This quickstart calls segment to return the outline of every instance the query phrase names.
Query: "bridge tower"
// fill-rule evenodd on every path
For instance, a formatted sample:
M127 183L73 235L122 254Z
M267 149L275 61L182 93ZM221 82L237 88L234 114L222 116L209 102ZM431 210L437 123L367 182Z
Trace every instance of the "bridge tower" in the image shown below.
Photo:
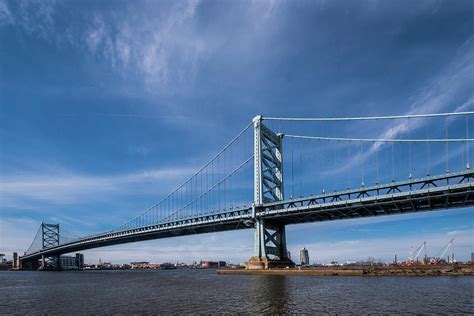
M60 241L59 236L59 224L51 224L41 223L42 248L44 249L52 247L59 245ZM41 261L41 265L40 269L46 269L51 268L59 270L60 268L60 255L49 257L46 258L43 254ZM48 262L51 265L48 268Z
M261 116L257 116L253 119L254 129L254 195L253 216L255 228L254 255L246 264L248 269L267 269L272 267L291 266L295 264L288 258L286 245L285 224L281 222L273 221L265 221L259 215L262 204L283 200L284 196L282 147L283 135L275 133L263 124Z

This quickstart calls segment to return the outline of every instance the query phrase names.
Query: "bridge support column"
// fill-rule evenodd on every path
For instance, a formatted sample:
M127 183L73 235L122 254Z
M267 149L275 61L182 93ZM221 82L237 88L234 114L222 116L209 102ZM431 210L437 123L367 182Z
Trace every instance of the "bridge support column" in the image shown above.
M294 263L287 256L285 229L284 223L277 223L267 222L262 218L261 207L264 203L279 201L284 199L282 146L283 134L276 134L263 124L261 116L256 116L253 121L254 125L254 201L253 214L255 229L255 234L254 255L246 264L247 269L267 269L273 267L279 267L294 266Z
M286 240L285 225L281 224L268 224L262 219L257 219L255 222L255 232L254 255L250 260L246 262L246 269L260 269L279 268L292 267L295 265L288 256L288 252L286 246Z
M59 224L49 224L41 223L42 243L42 248L44 249L56 246L60 244L59 235ZM60 261L60 255L53 256L49 257L45 257L44 254L41 259L41 264L39 268L41 270L61 270Z

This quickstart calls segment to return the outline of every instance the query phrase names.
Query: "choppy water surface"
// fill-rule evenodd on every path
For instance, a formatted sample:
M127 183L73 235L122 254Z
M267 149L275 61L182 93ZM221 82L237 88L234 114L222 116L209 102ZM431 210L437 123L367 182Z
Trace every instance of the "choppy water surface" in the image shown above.
M164 271L122 271L14 272L8 271L0 272L0 314L11 313L58 313L109 314L124 313L147 314L172 312L177 313L219 313L223 312L238 313L379 313L461 313L474 314L474 277L319 277L297 276L252 276L218 275L212 270L166 270Z

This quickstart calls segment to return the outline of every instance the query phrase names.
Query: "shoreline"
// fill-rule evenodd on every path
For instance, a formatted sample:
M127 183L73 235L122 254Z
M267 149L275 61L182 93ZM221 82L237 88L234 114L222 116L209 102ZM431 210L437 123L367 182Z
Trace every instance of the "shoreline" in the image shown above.
M456 266L439 266L429 267L431 266L399 267L395 266L389 267L371 267L356 269L358 268L305 268L301 269L297 268L283 269L254 270L236 269L218 269L216 273L224 275L271 275L314 276L474 276L474 265L470 265Z

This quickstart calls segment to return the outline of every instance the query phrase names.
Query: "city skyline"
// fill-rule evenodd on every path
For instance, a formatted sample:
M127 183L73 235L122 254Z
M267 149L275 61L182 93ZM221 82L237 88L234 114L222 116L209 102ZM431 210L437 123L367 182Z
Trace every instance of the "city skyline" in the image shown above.
M378 2L361 4L353 3L340 10L341 3L309 2L304 9L287 2L251 2L248 9L234 3L230 9L218 3L191 1L177 3L140 3L133 16L126 14L132 7L122 2L110 11L105 3L93 3L90 8L78 2L72 7L48 1L17 4L11 1L0 1L0 39L7 44L2 51L0 107L2 152L1 184L0 253L27 250L40 221L57 223L81 236L114 228L154 203L186 179L256 115L302 116L321 117L431 113L473 110L472 84L474 77L474 41L466 8L470 2L458 1L456 5L404 2L400 5ZM288 250L296 255L303 246L310 251L311 261L362 260L371 257L389 261L396 253L401 260L426 239L433 254L454 237L453 251L460 260L468 260L472 251L472 208L399 216L291 226L287 228ZM242 262L252 255L253 230L150 241L84 251L86 258L106 258L115 262L141 260L190 262L201 258ZM435 125L424 122L406 129L396 125L373 127L379 136L391 131L398 137L421 134ZM453 170L462 169L463 151L453 151L450 157ZM443 147L433 151L433 168L443 169ZM326 28L340 35L337 43L325 33ZM306 26L322 31L312 34L300 34ZM377 30L370 37L364 36L367 26ZM349 124L343 131L347 134L358 126ZM363 13L366 18L363 24L354 17ZM240 32L233 33L233 23L241 26ZM65 18L75 27L63 28ZM418 175L424 174L424 166L419 164ZM243 62L239 68L232 66L236 60ZM288 5L296 10L286 13Z

